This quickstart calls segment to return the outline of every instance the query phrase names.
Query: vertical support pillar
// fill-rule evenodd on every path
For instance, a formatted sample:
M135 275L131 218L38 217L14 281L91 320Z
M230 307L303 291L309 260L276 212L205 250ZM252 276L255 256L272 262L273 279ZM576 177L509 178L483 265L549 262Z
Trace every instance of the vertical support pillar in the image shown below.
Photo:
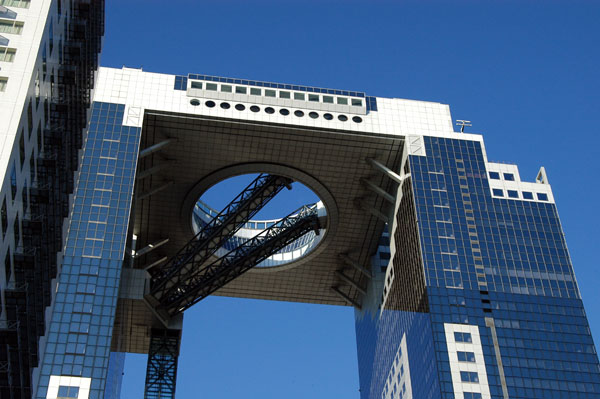
M181 334L181 330L167 329L152 329L151 334L146 375L145 386L144 399L174 399L176 386L177 366Z

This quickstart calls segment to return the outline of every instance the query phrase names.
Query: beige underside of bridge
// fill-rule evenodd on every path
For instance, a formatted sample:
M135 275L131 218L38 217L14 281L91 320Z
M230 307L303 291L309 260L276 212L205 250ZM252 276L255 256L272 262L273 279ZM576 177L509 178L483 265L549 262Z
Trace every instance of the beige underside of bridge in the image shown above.
M314 253L296 264L267 270L253 269L217 291L214 295L334 305L349 305L330 288L336 285L354 301L360 303L362 294L334 273L339 269L359 284L366 285L365 276L342 261L339 255L345 253L357 262L370 268L370 258L376 250L385 223L360 207L361 202L385 212L387 204L366 187L361 178L367 179L391 193L395 187L393 182L365 161L372 157L396 171L401 160L403 137L260 123L242 120L216 119L146 110L142 127L141 150L170 139L161 150L138 160L137 175L151 169L158 172L137 180L129 235L137 235L136 249L169 238L168 243L136 259L131 265L139 271L125 270L113 336L113 350L126 352L145 353L148 347L149 327L162 325L141 299L140 293L145 273L140 270L161 258L173 256L193 235L190 222L193 203L206 187L228 173L264 171L297 177L303 176L302 182L319 194L328 208L329 217L326 235ZM161 187L167 187L145 198L139 198Z

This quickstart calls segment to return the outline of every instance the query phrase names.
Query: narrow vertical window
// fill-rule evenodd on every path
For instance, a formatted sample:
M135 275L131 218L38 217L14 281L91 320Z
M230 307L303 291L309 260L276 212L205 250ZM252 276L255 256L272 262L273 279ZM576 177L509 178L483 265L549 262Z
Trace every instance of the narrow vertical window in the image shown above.
M15 245L18 246L18 244L20 241L20 227L19 218L18 214L16 214L13 228L14 238Z
M22 192L22 196L23 208L25 214L27 210L29 205L29 198L28 185L26 180L25 179L23 186Z
M30 98L28 105L27 112L27 117L28 129L29 135L31 135L33 128L33 113L32 102Z
M35 85L35 92L36 106L36 110L38 106L39 108L39 105L41 97L40 78L40 75L39 70L36 70Z
M12 200L14 201L16 195L17 189L17 184L16 167L14 161L13 161L10 178L11 180L11 186Z
M38 152L39 154L42 150L42 146L43 142L42 137L41 120L38 124L36 134L38 142Z
M6 283L8 283L10 279L12 274L12 270L11 257L10 247L8 247L7 250L5 258L5 265L4 263L5 269L5 279Z
M43 45L42 56L42 68L43 78L44 82L46 80L47 70L47 47L45 42L41 45Z
M30 158L30 178L32 182L34 182L36 181L36 177L35 158L33 151Z
M20 160L19 158L20 164L20 170L23 167L25 159L25 150L24 137L24 133L22 130L21 133L19 141L19 150Z
M7 209L6 197L5 199L4 197L2 204L1 210L0 211L0 215L2 227L2 234L4 240L5 236L8 224Z
M49 27L49 50L51 56L54 46L54 37L53 26L53 22L51 19Z

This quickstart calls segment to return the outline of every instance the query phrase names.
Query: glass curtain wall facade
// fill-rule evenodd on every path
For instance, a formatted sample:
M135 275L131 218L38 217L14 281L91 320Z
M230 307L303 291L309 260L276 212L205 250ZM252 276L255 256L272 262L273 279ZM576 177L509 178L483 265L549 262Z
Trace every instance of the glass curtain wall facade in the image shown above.
M84 145L82 162L75 189L73 209L70 217L64 254L54 301L51 310L52 314L42 358L35 398L44 399L57 398L62 387L76 388L80 398L97 399L119 397L121 378L124 363L123 354L110 352L116 308L130 212L141 129L122 125L124 105L95 103L92 106L91 120Z
M430 137L424 137L426 156L408 155L403 172L411 174L401 187L402 197L396 211L396 228L390 236L392 257L387 269L381 268L370 287L367 304L356 315L361 398L492 398L497 399L600 398L600 376L598 360L573 271L555 204L544 193L510 192L490 188L490 176L498 178L487 169L482 144L477 141Z

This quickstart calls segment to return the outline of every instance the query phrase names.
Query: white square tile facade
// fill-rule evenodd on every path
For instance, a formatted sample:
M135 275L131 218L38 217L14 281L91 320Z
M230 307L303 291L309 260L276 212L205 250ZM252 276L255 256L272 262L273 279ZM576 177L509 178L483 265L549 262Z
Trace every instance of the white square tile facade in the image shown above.
M444 323L445 333L451 371L453 386L456 399L464 399L464 393L467 392L481 393L483 399L491 399L485 364L479 331L479 327L475 325ZM462 382L460 374L461 371L476 372L478 375L479 383L472 383ZM475 355L475 362L462 362L458 360L457 351L468 352L473 352ZM456 342L454 332L470 333L473 341L469 343L461 342Z
M46 399L57 399L58 396L59 386L79 387L79 391L77 399L89 399L89 392L91 384L91 378L87 378L68 376L62 376L52 375L50 378Z
M403 334L401 342L387 377L385 386L382 395L382 399L413 399L411 381L406 339L406 334Z

